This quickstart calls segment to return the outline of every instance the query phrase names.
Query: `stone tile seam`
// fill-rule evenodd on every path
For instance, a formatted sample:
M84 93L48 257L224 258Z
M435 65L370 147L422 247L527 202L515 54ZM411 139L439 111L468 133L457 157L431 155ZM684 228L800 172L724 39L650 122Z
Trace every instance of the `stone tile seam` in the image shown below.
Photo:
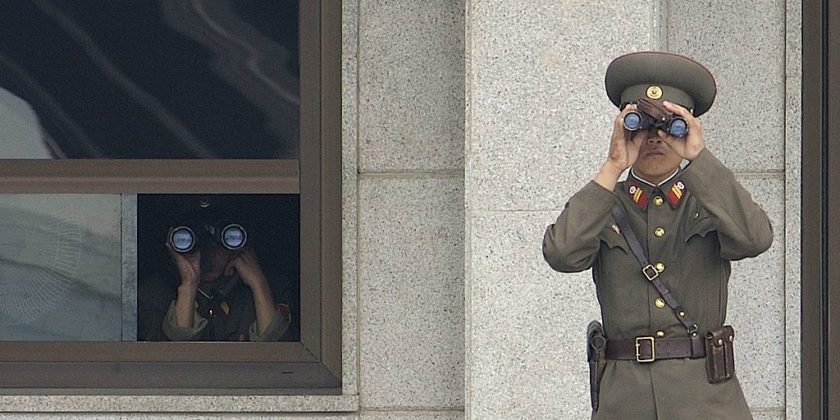
M410 413L414 414L423 413L435 414L440 413L458 413L463 412L464 408L460 406L448 407L437 407L425 406L409 407L403 406L389 407L385 406L383 407L363 407L357 412L361 414L370 413L380 413L384 412L395 413Z
M785 407L750 407L750 411L754 414L781 414L785 413Z
M767 179L767 178L779 180L785 180L789 174L786 169L782 168L783 169L778 169L763 171L752 171L748 172L744 171L733 171L736 178L753 180L760 179ZM416 172L419 173L429 174L440 173L456 173L461 174L459 172L451 171L442 171L440 172ZM475 176L464 173L465 180L472 180L476 178ZM383 172L378 174L389 174ZM401 173L392 173L396 175Z
M370 178L432 178L436 177L459 178L471 179L464 168L459 168L448 170L432 170L380 171L358 171L359 179ZM740 171L733 172L737 178L746 179L759 179L764 178L785 179L786 169L774 169L776 170L746 172Z
M473 93L473 23L473 0L464 0L464 85L464 156L463 167L464 217L464 309L465 313L464 332L464 418L472 418L472 406L475 399L473 385L474 381L473 376L474 369L472 357L473 348L472 335L472 268L472 223L474 211L471 201L473 187L473 178L465 175L472 171L474 156L472 145L473 141L474 102Z
M361 314L362 308L360 298L360 251L359 226L360 216L358 211L360 204L358 173L360 131L358 128L360 124L360 68L362 64L360 58L361 4L361 0L350 0L342 6L342 13L347 13L347 9L355 10L354 25L343 32L344 41L348 44L344 49L342 58L345 68L341 71L346 72L350 68L356 70L352 77L346 80L352 85L347 91L347 96L351 97L352 103L351 107L352 119L345 122L352 128L342 127L352 133L352 138L348 138L347 144L352 144L353 152L352 156L345 156L346 148L342 149L343 168L351 170L346 180L354 185L348 196L342 198L354 201L355 209L351 211L355 226L353 230L354 237L349 241L355 241L355 295L355 324L353 333L356 347L353 356L352 364L354 372L354 394L358 399L362 392L361 364L360 349L362 344L360 323L362 319ZM346 345L342 344L342 350L347 351Z
M360 85L363 63L361 59L361 43L362 19L364 14L362 12L362 0L356 0L356 7L357 13L356 17L355 40L355 67L356 71L355 78L355 107L356 105L354 120L355 128L355 165L358 171L361 154L360 146L361 130L359 129L361 122L360 113L361 105L361 90Z
M362 269L361 240L360 232L361 222L361 198L358 171L361 153L360 140L361 136L360 123L361 96L360 79L362 63L361 56L361 35L363 14L362 9L362 0L354 0L356 8L355 27L355 91L355 113L354 117L355 131L355 155L356 179L353 180L355 184L355 240L356 244L355 255L356 260L355 275L355 301L356 307L355 332L356 338L355 371L356 392L358 393L357 408L362 406L362 396L365 395L362 368L362 346L363 318L362 310L363 306L361 280Z
M363 8L363 0L356 0L357 11L356 22L356 75L355 79L356 103L356 113L354 122L356 126L355 151L356 177L355 181L356 191L355 203L356 209L355 216L356 230L355 234L356 248L356 331L356 385L358 396L358 406L360 410L364 403L364 399L367 395L365 377L362 371L362 356L365 343L363 339L364 321L362 310L365 306L362 291L362 270L364 259L361 236L361 211L362 206L361 181L362 176L359 167L361 160L361 98L361 76L365 64L361 57L363 21L365 14Z
M786 78L791 77L801 77L801 54L790 54L789 47L792 41L798 38L793 32L799 32L800 48L801 46L801 17L797 15L793 19L789 12L791 11L790 4L799 2L786 0L784 6L783 20L784 36L784 49L785 65L784 73ZM801 3L796 9L801 10ZM791 65L794 63L798 65ZM795 14L796 12L791 12ZM799 24L795 27L793 26Z
M785 168L780 168L782 169L777 169L765 171L742 172L738 171L734 171L736 178L754 179L758 178L771 177L777 179L784 179L786 174Z
M460 414L464 413L464 407L426 407L422 406L414 407L399 406L391 407L383 406L385 407L361 407L357 414L380 414L384 413L397 414Z
M395 172L359 172L358 177L360 179L418 179L441 178L464 178L464 170L457 170L431 171L417 171Z
M558 214L563 210L562 206L557 208L543 208L521 209L482 209L480 208L474 209L466 216L480 216L484 214L488 215L499 214L512 214L519 213L523 214L534 213L554 213Z
M786 171L782 170L781 171L763 172L736 172L735 175L737 179L744 180L761 180L765 179L780 180L784 181L788 179ZM517 213L540 212L558 212L562 210L562 208L530 208L508 209L503 208L499 209L483 208L471 208L471 214L482 213Z
M651 31L651 43L654 50L661 51L668 51L668 36L669 30L668 26L669 20L669 9L667 0L654 0L652 3L651 18L653 27Z

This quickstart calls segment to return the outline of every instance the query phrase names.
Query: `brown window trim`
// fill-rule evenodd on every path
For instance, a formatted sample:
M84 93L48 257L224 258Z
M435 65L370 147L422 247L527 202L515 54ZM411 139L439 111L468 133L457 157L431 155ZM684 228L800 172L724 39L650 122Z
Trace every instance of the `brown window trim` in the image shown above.
M28 160L0 160L0 193L48 194L53 193L299 193L301 198L301 265L301 340L293 343L22 342L0 342L0 393L14 394L36 390L40 393L103 393L164 394L188 392L218 394L260 393L281 394L332 394L341 393L341 105L340 100L341 2L336 0L302 1L301 6L301 161L275 160L80 160L58 161Z
M840 316L840 259L836 258L840 248L836 239L840 236L840 205L836 202L840 194L840 145L837 134L840 130L840 109L837 105L840 92L840 4L825 0L802 3L802 128L801 303L801 366L801 418L812 419L840 418L840 400L836 397L840 382L840 333L835 322Z
M29 194L68 193L121 194L132 193L232 193L275 193L296 194L300 192L299 179L299 162L294 160L123 160L76 159L72 160L0 160L0 193L25 193Z

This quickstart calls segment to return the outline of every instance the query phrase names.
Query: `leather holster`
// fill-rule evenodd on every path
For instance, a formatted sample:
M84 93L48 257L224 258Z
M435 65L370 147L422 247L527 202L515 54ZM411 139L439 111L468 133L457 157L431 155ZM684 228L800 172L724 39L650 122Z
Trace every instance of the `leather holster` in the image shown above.
M587 357L590 373L590 386L591 402L593 410L597 411L599 403L599 399L600 381L606 366L606 346L607 340L605 336L602 324L599 321L595 320L588 325L587 332Z

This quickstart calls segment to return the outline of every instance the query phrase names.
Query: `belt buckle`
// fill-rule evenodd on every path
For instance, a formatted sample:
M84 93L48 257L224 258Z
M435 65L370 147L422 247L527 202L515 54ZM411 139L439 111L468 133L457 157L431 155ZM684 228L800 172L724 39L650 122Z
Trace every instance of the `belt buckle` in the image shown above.
M644 336L640 337L635 337L635 345L636 361L640 363L648 363L656 361L655 350L655 338L652 336ZM649 358L641 358L640 351L641 343L645 341L649 341L650 345L650 349L651 355Z
M642 272L647 279L648 281L652 281L658 277L660 273L650 264L645 265L647 266L642 267Z

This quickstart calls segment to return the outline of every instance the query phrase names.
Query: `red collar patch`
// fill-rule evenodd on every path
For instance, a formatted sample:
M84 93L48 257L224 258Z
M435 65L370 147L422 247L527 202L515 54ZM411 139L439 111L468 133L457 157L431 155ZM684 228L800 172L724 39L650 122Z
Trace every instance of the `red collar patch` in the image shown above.
M686 186L681 180L677 179L671 186L666 195L668 201L672 207L672 208L676 208L679 204L682 198L685 194L687 190Z
M627 181L626 191L630 199L642 210L646 210L648 206L651 196L636 180L631 179ZM665 197L672 208L677 208L681 201L687 192L687 188L681 180L677 179L671 185L665 193ZM667 186L663 185L664 189Z
M649 195L637 182L630 180L632 181L628 182L627 192L630 198L639 208L643 210L647 208L648 203L649 199Z

